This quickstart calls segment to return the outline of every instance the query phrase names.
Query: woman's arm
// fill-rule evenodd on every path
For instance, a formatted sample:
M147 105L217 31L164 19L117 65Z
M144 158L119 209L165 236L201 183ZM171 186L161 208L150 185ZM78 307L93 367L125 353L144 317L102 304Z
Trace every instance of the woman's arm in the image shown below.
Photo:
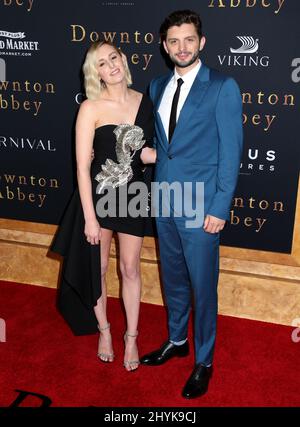
M93 145L93 141L95 129L95 123L91 101L88 100L83 102L79 110L76 123L76 151L77 171L77 175L80 197L85 219L85 229L84 231L88 242L92 244L98 244L101 237L101 229L97 219L93 203L92 192L92 188L90 174L91 156Z
M140 157L141 161L145 164L149 164L157 162L156 161L156 150L155 148L145 147L144 149L143 147Z

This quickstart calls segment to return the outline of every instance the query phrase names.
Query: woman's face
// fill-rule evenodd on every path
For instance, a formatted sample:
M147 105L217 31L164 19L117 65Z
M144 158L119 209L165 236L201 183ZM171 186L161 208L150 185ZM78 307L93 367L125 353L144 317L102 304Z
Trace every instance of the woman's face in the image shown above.
M97 53L97 61L96 65L99 77L106 85L111 85L116 84L122 82L125 78L125 69L123 60L121 54L113 47L107 44L105 44L98 48Z

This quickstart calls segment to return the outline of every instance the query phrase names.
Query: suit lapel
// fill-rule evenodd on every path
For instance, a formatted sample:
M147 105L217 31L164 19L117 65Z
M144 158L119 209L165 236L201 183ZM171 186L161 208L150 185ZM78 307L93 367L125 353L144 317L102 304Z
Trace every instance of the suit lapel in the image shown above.
M165 89L167 85L173 76L173 73L169 73L165 78L161 80L157 89L157 94L155 104L155 112L156 120L161 139L164 143L166 149L168 145L168 141L160 115L158 111L160 106Z
M173 76L173 73L170 73L164 77L159 83L157 88L156 103L155 101L156 108L156 112L158 112L162 99L164 92L165 89L167 85Z

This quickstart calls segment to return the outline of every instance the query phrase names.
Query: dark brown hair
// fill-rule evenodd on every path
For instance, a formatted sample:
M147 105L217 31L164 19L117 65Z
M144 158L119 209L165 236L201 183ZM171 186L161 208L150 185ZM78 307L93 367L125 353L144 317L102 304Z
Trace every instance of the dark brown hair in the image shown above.
M165 19L162 24L160 28L160 34L161 42L165 41L167 36L167 32L169 28L175 26L179 26L185 23L188 24L194 24L200 40L202 36L202 23L200 17L196 12L189 10L179 10L173 12L167 17Z

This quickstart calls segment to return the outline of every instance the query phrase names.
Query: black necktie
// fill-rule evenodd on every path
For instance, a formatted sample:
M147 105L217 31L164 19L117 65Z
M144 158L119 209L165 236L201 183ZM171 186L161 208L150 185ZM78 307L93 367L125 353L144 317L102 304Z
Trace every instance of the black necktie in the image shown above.
M183 79L179 78L177 81L177 88L173 98L171 110L169 125L169 142L170 144L176 125L177 111L177 107L180 94L181 85L184 83Z

